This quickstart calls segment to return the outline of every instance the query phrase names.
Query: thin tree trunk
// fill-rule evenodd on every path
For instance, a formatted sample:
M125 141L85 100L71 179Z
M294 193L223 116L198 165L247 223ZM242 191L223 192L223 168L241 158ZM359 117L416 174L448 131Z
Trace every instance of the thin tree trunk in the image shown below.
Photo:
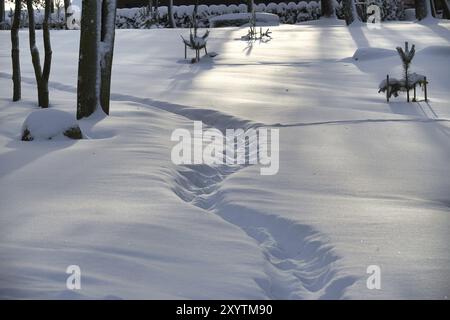
M153 0L149 0L148 2L147 9L147 16L150 18L154 17L152 16L153 8Z
M335 16L335 12L333 2L333 0L321 0L321 12L323 17L333 17Z
M13 72L12 76L13 84L13 101L17 101L21 99L21 79L19 47L19 32L21 13L21 0L15 0L14 18L11 29L11 38L12 48L11 52L12 60L12 66Z
M355 21L360 21L354 0L343 0L342 2L344 14L347 26L353 23Z
M5 0L0 0L0 30L6 29L5 25Z
M247 11L248 13L252 13L254 8L254 1L252 0L247 0Z
M173 13L173 0L169 0L168 7L168 12L169 26L170 28L174 28L176 27L174 18Z
M110 104L110 94L111 80L113 56L115 35L116 5L117 0L103 0L102 7L102 21L101 40L102 48L100 64L101 71L100 96L100 104L105 114L109 114Z
M83 0L82 5L82 9L79 58L77 96L77 119L90 116L95 111L98 103L98 89L97 89L99 77L98 49L99 35L98 29L99 19L100 1L96 0Z
M34 15L33 0L27 0L27 9L29 24L29 41L30 49L35 76L38 92L38 105L42 107L48 107L48 96L47 99L47 105L44 105L41 86L42 84L42 69L41 67L39 51L36 45L35 24Z
M44 51L44 62L43 71L41 79L41 87L40 85L41 90L43 107L49 107L49 94L48 83L50 74L52 57L52 51L50 39L49 23L51 8L53 1L51 0L45 0L45 14L43 24L43 29Z
M443 17L447 19L450 19L450 7L449 2L448 2L445 0L442 1L443 10L444 14Z
M68 17L68 12L67 12L71 2L70 0L64 0L64 11L65 17L64 15L65 19L65 29L68 29L67 23Z
M154 19L158 25L159 23L159 0L154 0L154 9L153 13L154 15Z
M430 7L432 16L435 17L437 16L435 4L435 0L430 0Z

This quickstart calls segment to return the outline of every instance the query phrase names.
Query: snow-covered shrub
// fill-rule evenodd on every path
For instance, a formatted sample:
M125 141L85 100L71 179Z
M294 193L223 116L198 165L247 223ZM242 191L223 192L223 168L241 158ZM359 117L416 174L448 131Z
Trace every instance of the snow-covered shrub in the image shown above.
M238 5L239 12L242 13L246 13L247 11L247 6L246 4L242 4L242 3Z
M368 2L368 6L373 4L378 6L380 8L381 12L381 17L382 21L391 20L404 20L405 14L404 8L402 0L369 0Z
M266 10L266 5L263 3L259 3L261 4L255 4L255 11L260 12L265 12Z
M384 15L384 20L404 20L405 17L405 13L403 1L399 0L384 0L384 10L385 17Z
M239 9L237 5L233 4L232 4L228 6L228 13L239 13Z
M265 12L276 14L278 13L278 5L275 3L272 2L268 4L267 5L265 9Z
M76 121L74 115L63 111L51 109L41 109L35 111L28 115L21 129L21 141L46 140L50 140L56 138L60 138L67 137L71 139L82 139L83 135L81 130Z
M255 3L254 6L256 12L272 13L278 15L281 23L287 23L291 24L305 21L318 19L320 16L320 1L293 1L287 0L280 3L271 2L267 4L261 3ZM167 6L160 6L156 13L151 14L147 7L139 8L128 8L118 9L116 23L117 28L138 28L169 27L168 10ZM198 12L197 16L199 27L209 27L209 19L216 16L234 13L247 13L247 4L241 3L228 5L223 4L210 6L202 4L198 6ZM381 16L382 20L403 20L405 17L405 12L402 0L368 0L368 5L375 4L381 8ZM192 16L195 5L180 5L173 7L174 20L177 27L188 28L192 25ZM58 29L64 27L65 22L64 13L61 11L59 17L56 12L51 15L51 28ZM36 29L42 28L42 23L44 14L43 10L35 10ZM338 18L343 19L342 0L333 0L335 3L336 13ZM28 27L28 20L26 10L22 11L21 27ZM11 9L6 18L6 27L9 28L13 12Z
M300 10L309 8L308 7L308 3L304 1L300 1L297 5L297 9Z

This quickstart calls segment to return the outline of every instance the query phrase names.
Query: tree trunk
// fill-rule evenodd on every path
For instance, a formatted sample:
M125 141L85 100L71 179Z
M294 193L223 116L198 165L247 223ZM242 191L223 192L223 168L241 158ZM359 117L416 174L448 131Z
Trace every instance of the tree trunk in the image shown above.
M431 13L429 10L429 1L431 0L415 0L416 19L421 20L429 16Z
M254 8L254 1L252 0L247 0L247 11L248 13L252 13Z
M321 0L321 11L322 17L333 17L335 16L335 12L334 7L333 0Z
M444 0L442 2L443 10L444 14L443 17L447 19L450 19L450 6L448 1Z
M435 17L437 16L435 4L435 0L430 0L430 8L432 16Z
M176 26L173 14L173 0L169 0L168 7L168 13L169 27L171 28L175 28Z
M11 52L13 73L12 75L13 85L13 101L17 101L21 99L21 73L20 69L19 40L19 32L21 12L21 0L15 0L15 5L14 16L12 25L11 30L11 38L12 48Z
M153 0L149 0L148 2L147 9L147 17L152 18L153 16L152 17L153 7Z
M52 51L50 39L49 23L51 8L53 1L51 0L45 0L45 12L43 24L43 31L44 53L44 64L43 71L41 79L41 92L43 101L43 107L48 107L49 103L49 94L48 83L50 74L52 58Z
M5 22L5 0L0 0L0 30L2 30L6 29Z
M101 72L100 95L100 104L105 114L109 114L110 96L111 78L113 57L115 34L116 6L116 0L103 0L102 7L102 22L101 39L102 49L100 63Z
M99 71L98 50L99 34L98 29L99 21L100 0L83 0L82 7L79 59L78 74L77 97L77 119L90 116L95 111L98 101L98 89Z
M159 23L159 9L158 11L159 5L159 0L155 0L153 1L154 3L154 12L153 10L154 18L154 22L155 20L158 25Z
M48 22L50 7L50 0L46 0L45 7L45 16L43 26L44 30L44 37L45 59L44 65L45 77L44 76L41 67L39 51L36 45L35 24L34 15L33 0L27 0L27 7L29 23L29 36L30 48L38 92L38 105L43 108L47 108L49 104L48 91L48 76L50 71L51 55L50 40L48 28ZM45 32L46 28L47 32Z
M64 14L65 20L65 28L67 31L68 27L67 24L68 16L68 12L67 12L71 2L70 0L64 0L64 12L65 16Z
M342 2L345 20L346 20L346 24L349 25L353 23L355 21L360 21L354 0L343 0Z

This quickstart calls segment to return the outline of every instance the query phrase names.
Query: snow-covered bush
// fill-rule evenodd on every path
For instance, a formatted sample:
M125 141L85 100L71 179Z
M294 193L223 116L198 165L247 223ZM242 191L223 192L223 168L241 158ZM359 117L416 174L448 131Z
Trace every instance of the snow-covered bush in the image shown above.
M260 12L266 12L266 5L263 3L259 3L261 4L255 4L255 11Z
M255 3L254 6L256 12L272 13L278 15L281 23L287 23L292 24L305 21L318 19L320 16L320 1L294 1L286 0L285 2L277 3L271 2L267 4L261 3ZM118 9L116 22L117 28L140 28L163 27L169 26L168 11L167 6L160 6L156 13L149 12L148 7L138 8L128 8ZM223 4L210 6L202 4L198 6L198 12L197 16L199 27L209 27L209 22L210 18L221 15L235 13L247 13L247 4L241 3L238 5L234 4L228 5ZM373 4L378 5L381 9L381 16L382 20L403 20L405 17L405 12L402 0L368 0L368 5ZM174 20L177 27L184 28L189 28L192 23L192 16L195 5L180 5L173 7ZM58 16L55 12L52 16L51 27L57 29L64 27L65 20L63 11ZM36 29L42 28L43 14L43 10L35 10ZM342 0L334 0L337 18L343 19ZM28 27L28 19L26 10L23 10L21 23L23 27ZM7 19L6 28L10 26L9 22L13 14L12 10L7 14L6 21Z
M21 141L46 140L51 140L51 139L67 137L71 139L82 139L83 135L80 128L77 123L74 115L63 111L51 109L41 109L35 111L28 115L21 129Z
M368 6L372 4L376 5L380 8L381 12L381 17L382 21L395 20L404 20L405 16L405 12L402 0L369 0L368 2Z

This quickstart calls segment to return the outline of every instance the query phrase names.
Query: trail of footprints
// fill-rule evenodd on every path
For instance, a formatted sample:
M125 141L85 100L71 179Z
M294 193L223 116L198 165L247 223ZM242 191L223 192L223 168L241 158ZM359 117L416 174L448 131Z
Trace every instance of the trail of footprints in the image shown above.
M354 276L340 276L335 262L340 258L333 253L333 248L323 241L323 235L306 225L299 224L275 215L265 214L234 203L226 198L226 194L221 188L222 182L233 174L245 168L247 165L223 165L211 166L203 164L199 165L184 165L174 172L174 178L173 191L184 201L218 216L241 229L259 245L266 261L265 270L268 278L255 280L271 299L338 299L344 297L345 289L357 280Z

